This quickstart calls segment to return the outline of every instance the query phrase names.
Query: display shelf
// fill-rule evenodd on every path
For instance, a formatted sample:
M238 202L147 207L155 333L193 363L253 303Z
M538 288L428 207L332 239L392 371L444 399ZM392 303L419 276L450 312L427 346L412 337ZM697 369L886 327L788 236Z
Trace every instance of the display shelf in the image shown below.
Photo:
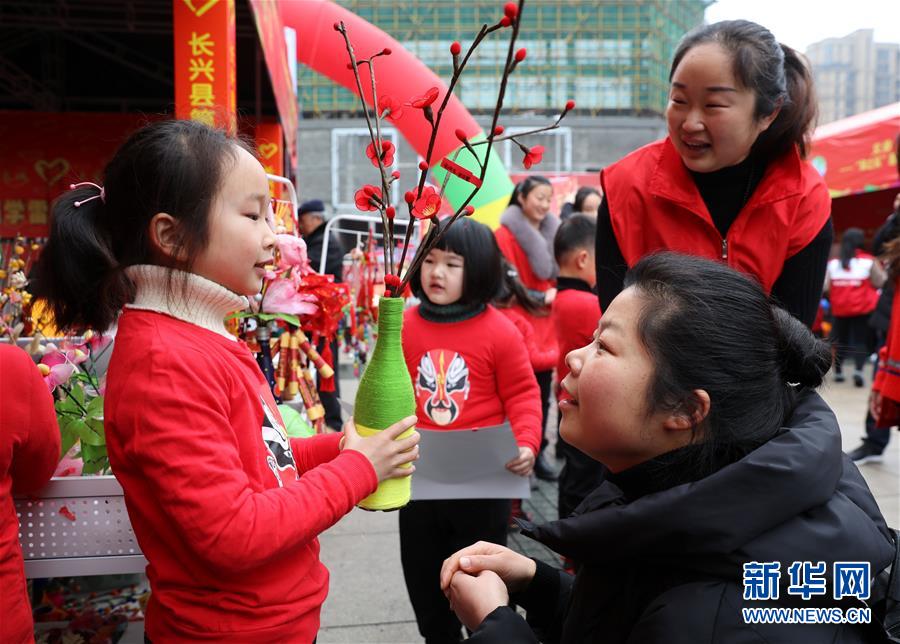
M34 496L15 496L14 502L19 524L19 536L25 564L26 578L35 578L137 573L144 572L147 563L136 541L125 506L123 490L114 476L85 476L81 477L56 477Z

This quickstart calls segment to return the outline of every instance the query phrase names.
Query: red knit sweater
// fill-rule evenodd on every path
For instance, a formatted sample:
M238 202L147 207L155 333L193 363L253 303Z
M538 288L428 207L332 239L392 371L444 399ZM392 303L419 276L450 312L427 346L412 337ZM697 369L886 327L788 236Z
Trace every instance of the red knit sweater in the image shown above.
M557 372L557 384L570 372L565 360L567 354L576 349L583 347L591 342L601 316L597 295L588 290L581 290L577 288L564 288L564 284L576 281L560 277L560 288L552 305L552 314L559 350L559 359L556 366ZM588 284L577 279L586 288Z
M497 309L514 324L521 334L528 352L533 372L540 372L552 370L558 360L558 350L555 343L544 344L539 342L536 338L533 321L538 317L530 315L518 304Z
M539 449L541 420L540 393L522 336L515 326L493 307L488 306L485 311L472 318L459 322L440 323L424 320L417 307L405 311L402 337L405 358L416 392L419 427L425 429L461 429L494 426L509 420L518 445L530 447L536 455Z
M152 592L146 616L146 631L152 641L311 642L318 632L320 608L327 594L328 572L319 560L317 535L335 523L378 485L373 467L359 451L338 451L339 434L288 440L265 380L246 346L213 330L157 312L128 309L121 317L108 373L105 406L106 432L111 467L122 486L135 535L149 563L147 570ZM217 297L214 284L192 300L189 316L197 319L197 310L209 309L208 319L222 318L206 300ZM136 307L155 308L142 302L141 289L148 284L139 282Z
M0 344L0 642L33 642L33 628L30 603L27 597L22 554L18 536L19 526L11 493L33 493L49 480L60 457L60 435L53 404L52 396L32 360L25 352L15 346Z

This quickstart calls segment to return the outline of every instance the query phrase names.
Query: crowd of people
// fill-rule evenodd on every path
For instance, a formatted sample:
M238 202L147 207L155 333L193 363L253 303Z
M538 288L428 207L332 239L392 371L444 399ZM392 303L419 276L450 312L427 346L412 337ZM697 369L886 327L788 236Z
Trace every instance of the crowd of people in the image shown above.
M853 358L855 384L863 387L866 358L884 344L859 460L879 455L900 415L900 303L888 300L880 337L868 325L899 275L900 249L890 220L870 255L859 230L844 232L839 257L829 260L834 235L827 187L806 159L816 108L813 80L803 59L757 23L732 21L703 26L682 39L671 65L666 137L637 150L601 172L601 190L582 189L562 217L550 212L554 185L537 174L518 182L496 230L468 218L449 228L409 281L418 303L405 311L402 343L416 398L416 414L371 437L360 437L351 418L339 432L288 441L274 466L259 432L278 424L272 392L246 348L227 332L221 320L259 291L276 242L267 220L267 176L249 148L221 132L185 120L153 123L134 134L108 164L101 193L86 185L64 194L54 206L49 239L34 280L62 329L118 329L106 385L105 424L110 463L122 486L135 534L147 559L152 594L146 613L146 641L315 641L329 574L319 559L317 538L387 479L409 476L418 457L418 434L398 439L409 428L448 430L510 424L519 453L504 465L512 474L559 480L559 520L538 526L511 499L413 501L399 511L402 570L421 636L429 643L461 642L464 627L476 642L882 642L878 624L746 624L741 572L749 562L866 562L875 573L892 563L898 547L864 479L841 449L840 426L816 390L833 364L833 346L812 333L824 287L830 296L837 350L834 378L843 378L842 361ZM5 382L0 457L5 513L11 489L33 490L46 480L52 405L45 386L16 349L0 347L4 375L15 367L23 375ZM4 527L0 582L3 635L27 642L31 626L20 561L9 563L16 535ZM331 239L324 257L325 205L313 200L300 208L300 227L312 260L340 279L341 252ZM513 552L505 546L510 521L566 559L559 569ZM553 430L565 465L559 473L545 454ZM558 429L547 428L553 394L559 404ZM327 420L334 429L341 425L336 393Z

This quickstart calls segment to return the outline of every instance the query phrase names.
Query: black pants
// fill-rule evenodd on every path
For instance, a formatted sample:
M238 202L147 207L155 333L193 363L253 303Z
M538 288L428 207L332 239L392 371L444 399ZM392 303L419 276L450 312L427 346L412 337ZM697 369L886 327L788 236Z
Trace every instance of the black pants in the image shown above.
M340 390L338 368L338 352L339 350L337 336L330 343L334 366L335 375L333 379L334 383L334 392L323 392L320 387L321 383L321 376L317 381L318 394L325 412L325 424L331 428L340 431L343 425L340 402L338 402L340 397ZM324 349L324 339L320 339L317 349L321 355Z
M547 444L546 431L549 408L550 395L552 387L553 373L552 369L547 371L535 372L535 376L537 380L540 390L542 416L540 449L538 456L543 452Z
M887 427L877 428L875 418L868 410L865 421L865 427L866 435L863 439L864 442L869 444L882 453L889 443L891 428ZM876 361L873 371L872 379L873 383L878 370L878 364ZM880 337L878 347L884 346L883 338Z
M402 566L408 593L415 613L419 631L428 644L454 643L461 641L461 624L451 609L440 588L440 570L444 560L458 550L481 539L506 546L508 517L510 512L510 499L477 499L473 500L447 500L413 501L400 510L399 521Z
M841 373L844 359L851 356L854 360L856 372L862 370L869 352L871 331L868 325L869 314L858 316L841 317L835 316L831 338L836 345L836 352L835 369L836 373Z

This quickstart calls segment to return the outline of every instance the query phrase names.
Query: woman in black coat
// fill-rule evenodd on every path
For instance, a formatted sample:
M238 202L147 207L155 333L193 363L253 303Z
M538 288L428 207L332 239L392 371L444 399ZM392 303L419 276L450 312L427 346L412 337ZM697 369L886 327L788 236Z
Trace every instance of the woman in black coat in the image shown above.
M569 354L571 373L563 382L561 437L607 467L606 479L569 518L539 526L523 522L524 532L582 565L575 577L491 543L478 543L457 553L445 562L440 581L454 609L478 642L590 642L650 644L657 642L872 642L874 626L850 624L748 624L747 608L835 608L851 620L863 597L833 598L835 562L859 562L875 573L889 564L896 549L881 513L858 470L841 451L840 429L831 410L815 392L830 365L830 349L764 294L756 282L717 262L668 253L642 259L627 275L626 288L603 314L594 343ZM770 584L752 583L762 563L779 572ZM527 622L508 606L510 599L527 609ZM804 599L801 582L814 590Z

